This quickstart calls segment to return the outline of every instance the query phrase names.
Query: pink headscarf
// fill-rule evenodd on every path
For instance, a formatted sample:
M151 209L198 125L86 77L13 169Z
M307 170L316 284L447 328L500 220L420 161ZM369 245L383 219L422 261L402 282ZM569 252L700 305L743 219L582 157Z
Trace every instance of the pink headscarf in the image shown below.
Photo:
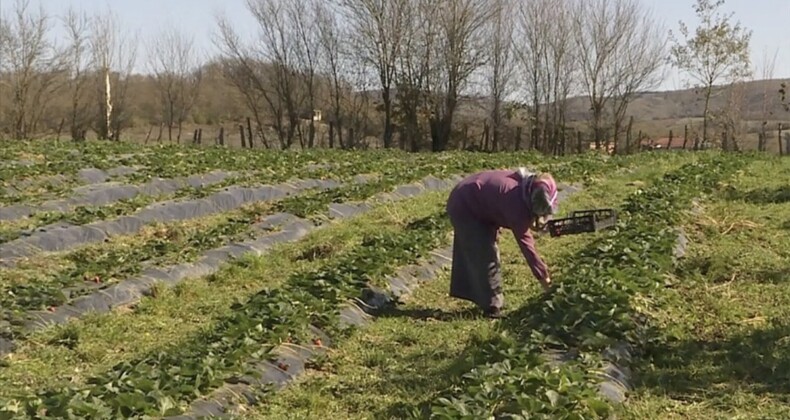
M558 192L555 182L551 179L546 180L544 179L540 179L532 181L531 191L537 188L543 189L549 198L549 202L552 208L552 212L556 212ZM534 174L533 177L534 180Z
M537 188L542 189L549 198L549 203L552 209L552 213L556 212L558 197L558 192L556 184L553 179L536 179L537 174L533 173L527 172L526 168L519 168L518 172L521 176L523 181L522 186L523 187L522 192L525 201L530 202L529 198L536 187Z

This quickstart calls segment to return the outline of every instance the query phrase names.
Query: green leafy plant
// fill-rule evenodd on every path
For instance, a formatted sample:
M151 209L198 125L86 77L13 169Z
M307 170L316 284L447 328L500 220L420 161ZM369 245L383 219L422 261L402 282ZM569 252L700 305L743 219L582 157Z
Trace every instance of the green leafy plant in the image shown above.
M626 342L636 349L644 346L653 336L648 316L632 303L636 297L659 295L664 287L663 276L673 269L672 251L677 237L672 227L681 220L681 210L689 207L694 196L711 191L743 164L744 159L707 157L668 174L659 182L630 196L621 207L621 219L615 230L605 234L564 264L557 276L559 286L551 295L538 298L515 312L500 336L486 345L473 358L488 361L462 378L459 384L429 402L423 410L412 410L415 415L428 415L433 418L569 418L604 417L613 412L614 406L598 394L595 385L600 379L589 373L600 369L602 350ZM557 350L578 352L580 357L560 367L552 367L542 355Z
M107 415L112 416L171 415L178 414L182 405L216 388L233 372L243 371L248 358L268 358L270 350L282 342L300 343L314 340L308 328L311 324L329 331L339 331L338 317L339 305L358 295L367 285L394 271L395 267L414 262L445 242L449 223L441 211L419 223L412 224L399 231L380 232L366 236L362 244L330 260L317 269L293 274L282 288L261 291L246 301L234 304L232 315L220 321L215 329L206 333L189 346L181 346L133 361L118 364L105 374L90 379L85 386L67 386L0 402L0 415L8 415L13 411L34 415L45 411L48 416L61 417Z

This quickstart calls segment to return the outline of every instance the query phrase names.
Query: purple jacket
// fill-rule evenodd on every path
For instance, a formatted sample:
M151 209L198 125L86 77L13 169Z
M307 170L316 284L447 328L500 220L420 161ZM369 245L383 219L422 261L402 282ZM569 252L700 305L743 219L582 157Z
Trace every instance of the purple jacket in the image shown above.
M546 265L536 250L533 237L529 229L534 221L534 217L529 206L522 196L519 174L513 170L490 170L471 175L461 181L450 193L446 208L451 217L464 218L473 218L491 226L492 229L506 228L511 230L534 276L539 280L545 280L549 275Z

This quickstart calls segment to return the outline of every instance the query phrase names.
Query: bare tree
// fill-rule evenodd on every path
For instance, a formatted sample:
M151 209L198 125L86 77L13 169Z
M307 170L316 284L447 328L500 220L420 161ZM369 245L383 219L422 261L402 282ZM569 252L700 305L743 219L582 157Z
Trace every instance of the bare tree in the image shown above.
M530 111L529 121L531 128L530 143L529 147L533 149L538 148L540 133L542 102L547 92L551 92L546 85L546 72L545 59L548 55L549 39L552 34L552 27L553 21L559 23L563 20L553 19L553 13L561 10L553 8L559 4L554 4L549 0L538 0L528 2L519 7L514 40L514 51L516 59L526 82L522 86L525 92ZM564 6L567 2L561 1L558 6ZM566 39L567 32L561 36Z
M195 49L193 38L180 33L177 29L171 28L162 31L151 40L149 51L149 65L154 77L154 81L159 91L162 110L168 129L168 140L172 142L172 133L174 124L178 130L176 139L180 144L183 124L198 98L202 77L202 63Z
M722 108L716 111L713 115L720 124L721 134L721 148L726 151L739 151L741 147L740 141L742 136L746 133L748 127L744 120L744 116L747 111L746 106L746 81L738 81L727 86L727 95L726 102Z
M122 31L116 16L111 11L104 14L98 14L93 18L90 44L95 71L98 77L97 90L99 94L99 112L95 129L100 139L119 139L120 131L125 125L127 119L126 98L129 78L136 62L137 54L137 37Z
M572 38L567 35L573 31L572 9L566 0L544 0L544 6L550 14L546 43L543 60L545 67L542 80L545 85L544 94L546 104L544 112L544 150L550 150L556 154L564 152L566 145L566 116L567 100L575 85L574 81L578 73L577 69L575 45Z
M749 75L751 71L749 49L752 31L730 21L732 14L722 15L718 9L724 4L724 0L696 0L694 10L701 22L692 36L687 26L681 21L679 31L684 39L682 43L676 40L672 50L672 61L675 66L688 73L702 92L704 100L702 142L708 143L708 126L710 115L710 105L715 85L721 82L729 84L737 81ZM699 148L699 144L695 141L695 149Z
M320 33L317 27L316 8L314 4L320 2L315 0L297 1L291 0L287 12L289 22L295 33L294 52L296 70L303 81L305 92L306 109L301 110L300 116L309 118L309 130L307 142L307 147L312 148L315 142L315 122L312 114L316 108L318 84L316 74L318 69L319 55L322 50L319 45Z
M285 1L281 0L246 0L247 7L258 24L259 34L259 45L248 47L243 44L233 28L232 24L222 17L218 19L220 34L219 45L225 57L231 60L239 69L235 75L248 78L235 84L241 88L254 88L257 92L256 96L261 97L269 109L274 127L278 135L281 148L291 148L299 121L303 97L301 84L303 80L297 72L295 50L297 41L294 30L290 27Z
M605 140L608 146L607 106L615 94L615 85L614 76L616 52L624 42L626 35L623 29L627 28L634 16L632 2L628 0L602 0L594 2L578 0L575 7L573 37L578 49L578 53L581 77L586 95L590 104L592 133L596 148L599 149Z
M774 51L773 56L769 58L767 51L763 52L760 70L763 83L763 93L761 115L761 126L758 135L758 151L765 151L768 134L767 128L768 120L773 114L773 110L776 105L776 97L773 90L769 90L769 85L766 81L773 79L774 75L777 56L778 56L778 49Z
M510 0L494 0L492 6L493 10L487 33L489 43L488 86L491 97L491 105L490 114L492 133L492 150L499 151L503 128L504 111L503 104L506 95L510 92L511 84L515 69L513 54L513 45L514 21L513 17L514 3Z
M263 78L264 70L264 63L253 58L252 54L242 42L238 35L224 16L218 16L217 20L219 29L219 34L215 41L222 54L221 65L223 75L242 95L247 110L251 112L256 123L259 128L263 146L269 149L269 144L263 127L270 127L266 122L267 115L265 110L271 107L273 103L273 94L264 88L266 82Z
M74 8L69 8L62 20L67 33L69 43L65 56L68 67L68 88L71 99L69 114L69 124L72 140L85 140L86 132L90 124L90 105L88 96L89 92L87 88L90 82L89 73L93 65L91 61L89 44L90 38L90 17L84 13L78 13Z
M395 82L397 61L403 41L407 21L404 17L409 6L409 0L392 0L388 1L374 0L341 0L341 5L353 39L353 48L358 54L361 62L377 74L380 85L384 116L384 128L383 139L384 147L388 148L392 146L393 132L393 104L392 89Z
M335 135L337 136L337 143L339 147L344 148L343 133L344 122L342 102L345 94L343 87L347 84L343 78L343 74L345 70L345 65L349 60L343 58L349 53L343 49L342 34L334 11L324 2L314 1L316 24L318 31L318 40L321 50L319 56L319 67L321 71L330 81L329 96L332 112L332 130L330 130L329 147L334 147Z
M611 100L613 119L613 137L615 152L619 152L620 138L624 127L628 107L635 94L640 91L658 86L664 78L663 67L666 54L667 43L663 35L665 29L657 23L650 12L642 9L638 3L632 0L627 0L622 9L623 17L621 21L622 25L619 29L623 36L622 41L612 54L612 72L611 70L613 96ZM628 150L631 145L626 145Z
M410 23L405 28L404 41L398 59L398 67L396 79L397 92L396 96L397 102L395 117L400 126L400 147L405 149L408 141L410 151L416 152L421 149L423 141L428 130L426 126L431 107L429 99L431 90L432 80L432 74L438 67L436 60L439 54L436 50L439 27L435 21L434 17L437 12L437 3L430 0L413 0L406 10L406 21Z
M371 112L374 101L374 95L370 92L377 84L378 77L372 75L362 67L356 67L351 67L347 75L352 86L356 88L358 92L346 95L343 102L344 114L347 115L348 127L348 134L346 140L346 147L352 149L356 149L362 146L362 140L369 134L373 127L373 123L371 117Z
M40 118L49 104L54 92L59 87L56 83L61 64L58 52L47 38L50 28L50 18L41 7L36 13L29 11L29 0L17 0L14 6L12 19L1 18L0 29L3 60L0 64L0 70L6 75L4 84L9 88L12 105L10 111L10 134L16 139L29 139L34 135Z
M439 45L441 69L440 83L433 87L434 105L431 123L432 151L445 151L449 143L453 119L461 94L466 87L469 77L485 63L485 40L484 33L486 22L490 19L492 12L489 2L485 0L443 0L438 5L437 15L439 31Z

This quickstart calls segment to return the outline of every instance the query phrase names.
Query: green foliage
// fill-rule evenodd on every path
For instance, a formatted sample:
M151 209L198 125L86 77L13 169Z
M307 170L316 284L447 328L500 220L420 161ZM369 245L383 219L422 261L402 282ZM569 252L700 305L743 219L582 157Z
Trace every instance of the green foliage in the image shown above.
M660 295L664 286L663 277L673 269L672 253L677 234L672 227L680 221L680 211L689 207L694 196L712 191L722 180L734 173L744 160L736 157L725 158L705 158L701 162L688 164L664 176L661 182L631 195L621 207L621 220L615 230L605 234L564 264L557 276L559 286L548 296L542 296L512 314L500 336L486 345L473 357L489 361L463 377L460 383L432 402L429 409L431 418L575 418L606 417L614 411L612 404L597 394L596 384L600 379L591 374L600 366L602 350L624 342L639 350L654 338L648 317L641 306L641 297ZM578 351L582 358L554 368L539 354L556 351Z
M0 417L17 411L29 415L45 412L48 417L71 418L178 414L182 405L217 388L231 373L242 371L247 358L268 358L272 348L283 342L302 343L313 339L307 327L312 324L335 332L338 327L338 309L340 304L357 296L369 282L375 282L394 271L395 267L417 261L444 242L449 223L441 211L428 218L398 231L377 232L366 236L361 245L330 260L315 270L293 274L282 288L261 291L246 301L234 305L232 314L187 346L181 346L133 361L118 364L105 374L90 379L86 385L52 389L36 395L21 395L13 400L0 402ZM57 341L68 345L78 338L65 333Z
M21 283L0 286L0 304L7 317L14 319L14 315L29 310L40 310L64 304L75 297L93 289L84 286L85 282L107 284L139 274L147 266L172 264L193 261L203 252L223 245L232 241L242 241L253 237L250 227L266 209L262 208L248 208L239 214L227 216L217 223L209 226L161 225L151 227L155 232L150 239L137 246L99 246L82 248L65 256L71 268L62 271L54 277ZM68 295L63 292L63 288L77 288Z
M732 14L724 16L720 14L719 8L725 4L724 0L696 0L694 10L701 22L692 37L687 26L681 22L679 31L685 37L685 44L676 43L671 50L673 64L678 67L690 73L702 86L707 88L719 82L722 77L731 80L743 78L750 73L749 45L752 32L742 27L740 23L731 23Z
M752 31L742 27L740 23L731 23L732 14L724 16L718 10L724 4L724 0L696 0L694 9L701 23L692 36L688 27L681 21L679 30L684 39L682 43L676 40L670 51L672 65L688 73L690 77L696 81L698 87L702 88L704 100L703 142L708 140L707 131L710 102L713 87L723 81L728 84L741 80L751 74L751 67L749 54Z

